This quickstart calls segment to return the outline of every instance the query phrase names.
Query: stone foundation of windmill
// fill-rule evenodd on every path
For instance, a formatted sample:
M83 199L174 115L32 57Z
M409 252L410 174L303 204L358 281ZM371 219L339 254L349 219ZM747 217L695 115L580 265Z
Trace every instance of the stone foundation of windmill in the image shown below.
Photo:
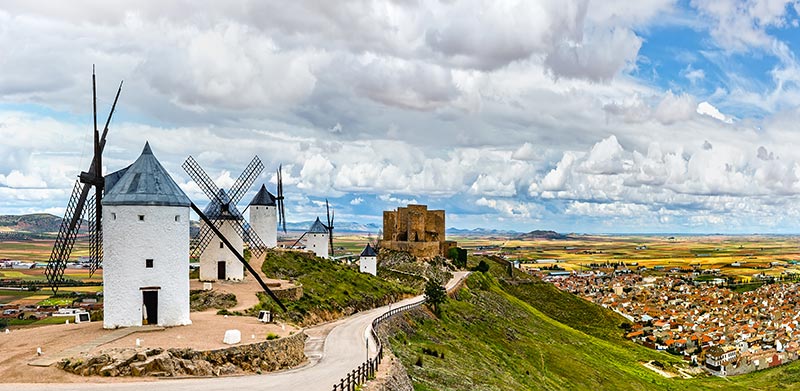
M92 355L87 354L62 360L56 365L65 371L84 376L148 376L167 377L190 376L217 376L244 373L270 372L295 367L303 363L306 359L304 352L306 334L301 332L291 336L275 340L206 351L201 351L185 348L181 349L143 348L108 349Z

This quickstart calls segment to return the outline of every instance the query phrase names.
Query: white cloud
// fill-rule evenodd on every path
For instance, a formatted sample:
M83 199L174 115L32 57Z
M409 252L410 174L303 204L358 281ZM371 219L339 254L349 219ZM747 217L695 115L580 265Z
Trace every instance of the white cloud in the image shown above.
M471 194L491 196L497 196L510 197L516 195L516 189L513 182L504 183L497 178L491 175L481 174L470 187L469 192Z
M268 169L257 181L275 183L274 170L282 163L291 213L306 217L315 206L307 197L340 197L339 204L376 197L384 203L399 204L421 201L459 205L460 221L519 221L543 217L563 222L582 216L618 213L635 223L692 224L687 215L732 215L726 221L781 220L800 209L790 207L799 190L800 156L792 147L800 142L797 132L800 71L792 45L773 37L773 31L790 23L785 2L694 1L692 7L701 11L699 19L672 0L550 1L369 2L242 2L196 6L151 1L86 7L10 1L0 9L0 47L15 54L2 59L0 104L16 109L0 111L0 169L2 184L0 210L48 210L64 204L77 174L87 168L90 154L89 68L97 63L100 113L108 109L118 79L126 80L105 156L106 172L118 169L133 161L148 138L161 162L194 201L206 198L179 165L191 153L223 187L228 187L253 155L260 155ZM669 73L657 74L664 67L640 52L654 26L688 25L701 37L704 50ZM773 56L779 63L765 73L768 81L737 73L740 55ZM702 89L711 82L721 84L714 92Z
M685 121L691 119L695 114L697 105L695 99L691 96L687 94L676 95L668 90L664 97L659 103L654 112L653 117L662 123L668 125L676 122Z
M565 213L568 214L597 217L597 216L608 217L634 217L646 215L650 212L649 208L644 205L620 202L604 203L594 203L588 202L572 201L567 205Z
M41 178L35 175L29 176L24 174L14 169L12 172L5 176L0 173L0 185L4 185L11 188L45 188L47 185Z
M579 167L580 171L593 174L600 174L609 175L622 173L625 169L626 163L623 158L623 149L614 135L612 135L594 145Z
M362 204L364 201L364 199L360 197L356 197L350 201L350 205L352 205L356 206Z
M705 101L698 104L696 110L697 113L711 117L723 122L728 123L733 123L733 119L720 112L719 110L708 102Z
M537 219L541 216L542 210L541 206L536 204L522 201L505 199L489 199L482 197L475 202L476 205L490 208L500 213L500 215L506 218L511 218L528 222L532 219Z
M388 203L393 204L401 205L416 204L418 203L416 199L410 198L412 199L394 197L390 194L383 194L379 196L379 199Z

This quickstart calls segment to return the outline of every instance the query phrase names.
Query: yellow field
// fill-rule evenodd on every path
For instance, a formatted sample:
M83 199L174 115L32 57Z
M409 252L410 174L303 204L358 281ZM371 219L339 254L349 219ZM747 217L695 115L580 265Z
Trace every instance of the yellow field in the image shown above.
M657 266L665 269L698 267L702 269L716 268L721 270L722 274L747 280L755 274L779 275L785 272L800 273L800 265L796 264L800 259L800 238L785 236L682 236L676 237L579 235L562 240L549 240L543 239L521 240L500 238L491 240L480 238L451 238L459 241L459 245L473 250L505 255L513 260L532 262L538 259L557 259L559 266L567 270L585 270L589 264L617 263L622 262L629 265L645 266L650 269ZM781 265L771 266L771 262L780 262ZM741 266L731 266L737 263ZM530 265L534 267L544 265Z

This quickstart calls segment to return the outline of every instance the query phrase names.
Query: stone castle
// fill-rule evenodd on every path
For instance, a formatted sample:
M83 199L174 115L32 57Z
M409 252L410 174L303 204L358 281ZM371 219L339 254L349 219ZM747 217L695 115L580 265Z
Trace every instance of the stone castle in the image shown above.
M396 211L383 211L383 236L380 242L381 248L407 252L416 257L427 258L439 255L446 256L449 249L457 246L456 241L447 241L445 237L445 210L428 210L426 205L409 205L405 207L398 207Z

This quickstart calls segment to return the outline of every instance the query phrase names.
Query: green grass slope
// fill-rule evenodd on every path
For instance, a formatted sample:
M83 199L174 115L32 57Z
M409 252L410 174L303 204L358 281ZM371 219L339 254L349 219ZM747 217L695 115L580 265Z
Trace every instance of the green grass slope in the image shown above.
M692 379L666 378L642 366L641 362L657 360L669 367L681 362L679 358L639 346L623 339L619 326L625 319L591 303L536 281L504 281L502 265L493 263L489 273L473 273L457 297L444 304L441 319L424 310L411 311L392 323L391 347L407 369L417 390L626 390L785 389L800 388L800 365L792 364L767 371L726 379L704 376Z
M303 297L297 301L283 301L289 311L284 314L272 301L260 294L260 304L253 308L252 313L262 309L270 309L279 316L302 325L310 325L338 318L352 313L385 305L419 293L413 288L394 281L389 281L367 274L358 272L357 268L317 257L310 253L293 251L272 251L267 252L262 270L268 277L295 281L303 286Z

